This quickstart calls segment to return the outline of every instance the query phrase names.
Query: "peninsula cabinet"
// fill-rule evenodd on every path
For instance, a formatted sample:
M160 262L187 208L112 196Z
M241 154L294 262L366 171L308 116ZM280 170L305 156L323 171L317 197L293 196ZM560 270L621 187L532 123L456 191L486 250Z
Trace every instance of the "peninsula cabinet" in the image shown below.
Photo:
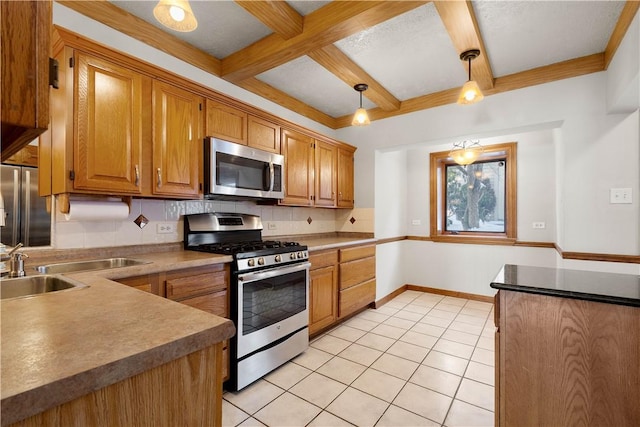
M309 330L310 336L332 325L338 318L338 250L325 250L311 253L309 259L311 263L310 274L310 301Z
M343 249L339 250L339 317L342 318L351 314L375 301L376 289L376 278L375 244Z
M49 104L49 65L52 19L52 0L40 0L38 1L0 1L0 38L2 57L0 85L1 85L1 158L3 162L37 137L47 129L50 121Z
M495 299L496 349L495 413L497 426L636 426L640 425L640 306L637 275L604 273L573 270L507 265L490 286L499 289Z
M67 193L96 194L190 199L199 197L199 173L202 154L202 97L188 91L154 79L122 61L108 56L112 52L93 54L91 42L84 41L81 48L66 46L64 40L58 38L54 47L55 56L60 64L59 81L60 89L51 92L52 112L50 150L43 150L47 155L41 156L40 163L51 167L51 194Z

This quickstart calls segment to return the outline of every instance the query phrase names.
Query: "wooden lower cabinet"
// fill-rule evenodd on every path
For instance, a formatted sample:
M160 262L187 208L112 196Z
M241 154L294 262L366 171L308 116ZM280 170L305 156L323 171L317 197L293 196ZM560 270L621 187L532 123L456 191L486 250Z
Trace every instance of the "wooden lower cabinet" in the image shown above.
M640 312L640 308L621 305L504 290L500 290L497 297L496 318L496 426L558 426L581 425L606 426L640 426Z
M160 278L158 274L149 274L145 275L131 277L115 280L118 282L137 289L157 295L164 297L165 295L165 287L160 285Z
M339 255L340 259L339 270L339 287L340 291L339 298L339 317L342 318L349 315L375 301L376 289L376 284L375 277L376 273L375 266L375 245L366 245L353 248L341 249Z
M218 374L222 360L222 343L218 343L106 387L11 425L24 427L47 426L95 426L100 427L144 425L149 426L183 426L187 425L222 426L222 379Z
M218 265L207 266L173 271L166 273L165 285L167 298L222 317L229 318L229 269L227 265L218 264ZM223 358L226 362L222 365L222 372L223 382L229 378L229 343L226 339L223 343Z
M337 263L338 257L337 250L315 252L310 255L311 266L310 275L310 298L309 333L313 334L331 325L337 320L338 314L338 294Z

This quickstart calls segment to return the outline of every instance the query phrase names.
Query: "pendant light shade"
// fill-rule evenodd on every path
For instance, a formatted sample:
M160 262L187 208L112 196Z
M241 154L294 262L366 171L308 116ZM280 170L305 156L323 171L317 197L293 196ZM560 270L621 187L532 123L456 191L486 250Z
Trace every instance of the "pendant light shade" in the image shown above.
M360 107L356 111L353 118L352 123L353 126L364 126L370 124L370 120L367 113L366 109L363 108L362 103L362 92L368 89L368 85L363 83L354 85L354 89L360 93Z
M452 149L449 154L449 155L457 164L462 165L466 165L474 163L479 157L482 153L483 149L478 140L466 140L461 142L455 142Z
M173 30L181 32L189 32L195 30L198 25L197 21L193 13L188 0L160 0L153 10L155 18L163 25Z
M460 56L460 60L468 61L468 81L463 86L457 101L457 103L463 105L472 104L478 102L484 98L484 96L476 82L471 79L471 61L480 55L480 50L474 49L463 52Z

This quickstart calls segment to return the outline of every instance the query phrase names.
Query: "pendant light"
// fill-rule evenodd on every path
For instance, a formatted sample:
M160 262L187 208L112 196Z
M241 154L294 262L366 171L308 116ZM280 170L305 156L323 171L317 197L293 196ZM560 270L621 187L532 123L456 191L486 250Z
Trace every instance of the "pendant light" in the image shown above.
M181 32L190 32L196 29L198 25L197 21L193 13L188 0L160 0L153 10L155 18L163 25L173 30Z
M363 83L354 85L354 89L360 93L360 107L356 111L353 118L352 123L353 126L364 126L370 124L370 120L366 111L362 105L362 92L368 89L368 85Z
M480 55L480 50L476 49L471 49L460 54L460 59L464 61L468 61L468 81L463 86L457 101L457 103L463 105L476 103L483 99L484 97L477 83L471 79L471 61Z
M483 149L478 140L466 140L461 142L454 142L453 147L449 154L449 155L457 164L462 165L466 165L474 163L479 157L482 153Z

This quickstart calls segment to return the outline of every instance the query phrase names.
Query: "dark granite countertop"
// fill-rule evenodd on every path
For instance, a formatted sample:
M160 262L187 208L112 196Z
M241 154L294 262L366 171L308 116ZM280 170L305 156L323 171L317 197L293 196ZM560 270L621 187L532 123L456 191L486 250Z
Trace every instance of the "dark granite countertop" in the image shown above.
M492 288L578 299L607 303L640 307L640 276L635 275L540 267L506 264L501 270L490 285Z

